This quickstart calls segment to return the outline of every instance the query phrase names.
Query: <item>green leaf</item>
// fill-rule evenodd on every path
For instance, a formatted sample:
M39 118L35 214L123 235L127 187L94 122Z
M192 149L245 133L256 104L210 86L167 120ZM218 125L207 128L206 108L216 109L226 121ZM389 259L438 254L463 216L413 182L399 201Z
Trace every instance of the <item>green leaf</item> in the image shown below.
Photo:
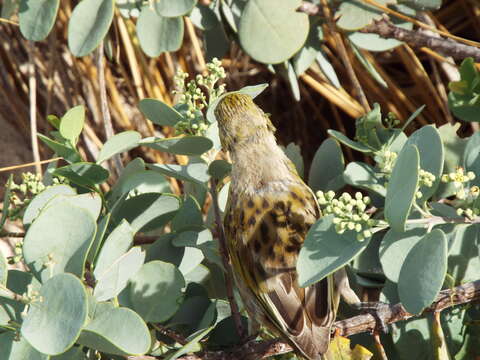
M68 26L68 44L69 48L74 55L78 57L85 56L94 50L105 37L111 25L114 13L114 0L83 0L76 6L71 15Z
M39 352L29 344L25 338L20 336L20 339L17 339L17 335L13 332L5 332L0 334L0 349L2 349L1 359L4 360L48 360L51 358L47 355Z
M398 284L398 288L400 299L406 310L413 314L418 314L434 301L440 290L445 278L447 267L447 240L445 234L440 229L434 229L423 237L411 250L407 256L401 269Z
M364 189L369 190L374 192L380 196L385 197L386 195L386 190L383 184L383 179L379 177L374 168L367 164L362 162L350 162L347 166L344 172L343 177L344 181L348 184L354 186Z
M54 25L60 1L58 0L21 0L19 10L19 20L20 30L22 34L26 39L34 41L41 41L47 37Z
M27 207L24 213L23 218L23 222L24 226L29 226L38 215L45 205L55 197L61 195L76 195L76 191L71 187L67 185L60 184L48 188L43 191L34 197Z
M2 211L0 219L0 231L2 230L5 223L7 219L8 214L10 205L11 193L11 188L13 180L13 175L11 174L8 179L7 184L6 182L5 189L3 203Z
M433 10L437 10L441 7L442 3L442 0L402 0L407 4L415 8L422 11Z
M209 150L213 147L213 142L209 139L203 136L181 136L183 137L161 138L147 138L142 140L141 145L143 145L157 150L174 154L177 154L193 156L197 156L201 155Z
M474 281L480 278L480 258L478 255L478 242L480 238L480 228L477 224L471 225L456 225L453 236L449 237L448 268L448 274L452 276L455 281L455 285L470 281Z
M268 87L268 83L265 83L256 85L243 87L243 88L237 91L229 92L223 94L214 100L210 105L207 110L206 119L212 124L216 123L217 121L215 117L215 108L224 97L228 95L237 93L242 94L248 95L254 99L259 95Z
M403 232L396 232L395 230L391 229L386 233L382 242L381 243L379 252L381 264L386 277L393 282L398 282L401 268L407 256L411 250L422 238L426 233L426 229L422 228L414 228Z
M408 145L403 148L396 161L390 178L385 201L385 218L393 229L399 232L404 231L406 221L409 215L413 202L414 202L418 184L419 158L418 148L414 145Z
M474 185L479 186L480 184L480 132L476 132L468 138L463 156L463 166L466 171L472 171L476 175L475 179L470 181L470 185Z
M141 315L144 320L154 322L161 322L170 318L178 309L182 293L181 289L185 286L185 281L180 271L172 264L160 261L152 261L143 265L142 267L131 280L131 288L130 297L135 310Z
M153 3L156 11L160 16L169 17L177 17L182 16L188 14L192 10L196 3L196 0L160 0L162 1L157 1Z
M117 134L107 140L100 151L97 157L97 164L99 164L115 155L116 154L127 151L135 147L140 143L141 137L140 133L133 131L126 131Z
M81 158L78 152L74 149L59 142L53 140L41 134L37 134L40 140L44 143L58 155L65 159L68 163L75 163L81 161Z
M359 0L344 0L340 5L337 12L335 13L335 17L341 17L335 24L344 30L357 30L362 28L371 23L375 18L376 20L381 19L382 11L374 7ZM382 5L385 5L393 2L390 0L378 0L377 2Z
M164 17L159 15L147 5L142 8L142 9L137 22L137 34L141 48L149 57L156 57L165 52L176 51L179 49L182 43L184 32L184 25L181 17Z
M128 355L141 355L147 352L151 346L151 338L147 326L138 314L127 308L115 308L109 303L99 303L96 307L93 318L83 329L78 342L82 345L110 354L123 356Z
M70 348L76 341L87 318L87 296L86 291L82 283L78 278L71 274L58 274L49 280L40 288L39 295L43 300L35 302L31 305L22 325L21 329L21 333L30 344L39 351L46 354L53 355L61 354Z
M127 282L139 271L145 260L145 253L139 247L135 247L117 259L107 268L102 272L97 271L96 278L97 282L93 294L97 301L106 301L116 296L127 286Z
M185 230L195 229L203 225L203 219L201 209L199 205L195 199L191 196L187 196L180 208L173 219L171 225L173 231L177 232Z
M227 176L231 173L232 165L232 164L224 160L214 160L214 161L210 163L208 170L209 175L218 180L221 180Z
M27 231L23 245L23 254L26 262L36 277L45 281L55 274L70 272L83 279L84 266L87 254L96 231L96 223L92 215L86 210L68 203L57 203L43 210Z
M308 183L314 192L320 191L337 190L343 186L342 174L344 170L344 158L339 144L333 139L328 138L324 141L318 149L313 158L308 179Z
M388 88L388 84L386 82L382 77L373 64L369 61L367 59L352 41L351 47L356 57L364 67L375 80L384 88ZM367 40L364 44L368 44ZM361 33L353 33L356 34L363 34ZM377 35L375 34L370 34L373 35Z
M60 355L51 357L50 358L49 360L86 360L86 356L84 352L82 351L82 347L77 346L71 348L66 352Z
M157 171L167 176L173 177L180 180L188 181L196 183L200 185L204 185L209 180L208 169L208 165L204 163L192 163L187 165L163 164L149 164L148 167L153 170Z
M327 130L328 134L333 137L341 143L351 148L360 152L367 153L371 153L372 149L358 142L352 140L347 137L341 133L337 131L333 130Z
M68 140L73 144L75 144L83 128L85 119L85 108L82 104L67 111L61 119L59 130L62 137Z
M124 219L128 221L135 232L141 231L145 232L161 228L173 218L179 207L179 200L175 196L167 194L151 193L144 193L122 202L112 213L112 217L117 223Z
M438 131L432 124L427 126L424 126L413 133L408 139L405 146L412 144L417 147L420 157L420 168L431 173L436 177L431 187L422 186L420 189L423 195L418 201L419 203L423 203L429 199L435 192L440 182L440 179L443 171L444 159L444 151L442 141Z
M150 120L154 123L158 125L165 126L175 126L177 122L182 121L183 119L182 115L176 110L172 107L156 99L147 98L141 100L138 105L141 112Z
M268 64L275 64L283 62L293 56L303 45L307 38L309 30L309 22L308 15L295 11L302 3L298 0L277 0L274 5L271 0L250 0L246 5L242 13L239 28L239 38L242 47L251 57L260 62Z
M200 4L197 4L192 10L189 16L190 19L195 26L203 31L213 29L219 22L216 16L214 11L208 6Z
M182 304L177 312L170 322L172 324L181 325L188 329L188 333L194 332L211 326L215 322L216 308L215 303L210 300L206 294L189 296Z
M230 48L230 41L226 33L223 23L218 22L214 28L205 30L203 36L204 34L203 42L205 47L206 53L206 57L207 61L211 61L214 58L223 58L224 56Z
M331 84L337 88L340 88L341 86L340 82L333 66L327 57L323 50L317 53L316 60L318 65L323 73Z
M229 348L234 347L241 344L241 339L239 338L235 323L232 317L230 316L221 320L215 327L209 337L208 342L209 345L218 346ZM248 328L248 321L246 317L241 316L241 322L244 328Z
M304 165L300 147L294 143L289 143L285 149L284 150L284 151L286 155L290 160L294 164L298 174L302 179L304 175Z
M68 179L73 183L94 190L98 184L105 182L109 176L109 172L101 166L97 164L93 163L83 162L79 162L59 168L54 170L53 174L58 176L62 176Z
M356 241L356 232L347 232L341 235L336 233L332 214L322 218L312 225L306 237L297 262L297 269L299 276L299 285L302 287L307 287L321 280L336 270L342 267L349 262L366 248L369 242L368 240L362 241Z
M9 19L15 14L17 9L18 9L18 1L16 0L6 0L2 2L1 9L0 17L4 18L5 19Z
M93 273L96 278L100 277L104 273L122 256L129 250L133 243L134 231L127 221L122 220L120 224L111 232L103 244L98 256L95 268Z

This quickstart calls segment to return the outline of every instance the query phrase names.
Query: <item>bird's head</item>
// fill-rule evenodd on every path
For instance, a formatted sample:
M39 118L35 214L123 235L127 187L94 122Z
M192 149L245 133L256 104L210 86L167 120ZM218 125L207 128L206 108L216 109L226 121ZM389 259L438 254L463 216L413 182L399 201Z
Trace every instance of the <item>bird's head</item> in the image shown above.
M247 141L262 139L265 135L274 133L275 129L268 117L253 101L249 95L238 93L233 93L227 95L220 101L215 110L215 115L217 119L219 128L221 142L224 150L231 151L235 146Z

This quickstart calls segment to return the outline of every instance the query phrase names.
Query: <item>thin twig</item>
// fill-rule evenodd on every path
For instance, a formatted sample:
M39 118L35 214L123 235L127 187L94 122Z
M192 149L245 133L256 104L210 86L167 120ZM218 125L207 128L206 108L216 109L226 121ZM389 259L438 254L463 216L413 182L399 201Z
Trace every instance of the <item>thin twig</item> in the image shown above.
M226 245L226 239L222 220L218 203L217 184L216 180L212 179L210 191L211 193L214 212L218 230L220 249L222 260L225 271L225 278L227 297L229 302L232 315L238 334L242 339L245 335L243 328L237 304L234 297L233 288L233 273L229 261L229 257Z
M21 168L33 166L38 164L38 165L42 164L49 163L60 160L63 158L61 157L56 157L51 159L39 161L37 162L33 162L17 165L10 166L6 167L0 168L0 172L15 170Z
M321 0L323 12L327 20L327 24L330 32L336 43L340 57L346 69L351 82L353 87L354 87L357 99L362 106L365 112L369 112L371 109L365 94L358 80L347 52L347 50L342 37L340 33L336 31L336 28L327 0Z
M28 66L29 88L29 95L30 117L30 131L32 151L36 171L37 175L42 173L42 169L39 163L40 162L40 158L38 142L37 133L37 121L36 88L36 79L34 57L35 59L34 48L34 43L31 41L27 41L27 47L29 63Z
M167 327L157 323L151 325L159 332L163 335L164 335L170 338L178 343L182 345L186 345L188 342L188 340L180 334L179 334L173 330Z
M101 107L106 138L109 139L114 136L114 132L110 113L108 105L108 102L106 90L105 74L104 63L104 57L103 40L99 45L97 49L97 68L99 83L99 87ZM120 154L114 154L113 159L115 166L114 170L118 177L123 168L123 165L121 159Z
M292 349L289 344L279 339L263 341L252 340L232 350L224 351L208 351L194 355L189 355L178 358L178 360L244 360L250 358L260 359L275 355L286 353L292 351ZM437 312L455 306L480 300L480 279L451 289L442 290L433 304L422 312L418 317L422 316L430 312ZM371 332L375 331L377 322L372 314L362 314L351 318L335 322L332 331L338 335L343 336L348 336L364 332ZM392 323L409 319L410 318L416 316L407 312L401 304L397 304L392 306L386 305L378 311L378 317L385 323Z
M374 20L373 23L360 30L365 33L374 33L384 38L391 38L408 43L410 45L417 47L426 47L447 56L450 56L456 59L463 59L467 57L473 57L478 63L480 60L480 48L463 44L453 40L433 36L420 31L407 30L394 25L386 18L384 17L378 20Z
M7 232L1 231L0 234L0 238L24 238L26 234L23 232Z

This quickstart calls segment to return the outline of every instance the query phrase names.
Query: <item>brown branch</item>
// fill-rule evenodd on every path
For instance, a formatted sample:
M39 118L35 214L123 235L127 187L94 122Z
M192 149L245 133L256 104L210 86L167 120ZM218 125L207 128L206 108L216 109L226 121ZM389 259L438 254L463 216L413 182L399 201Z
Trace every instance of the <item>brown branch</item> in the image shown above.
M259 359L290 352L293 349L288 344L279 339L273 339L275 340L261 341L252 340L234 349L226 351L207 351L202 354L188 355L178 358L178 360L236 360ZM451 289L442 290L434 303L423 312L419 317L429 312L437 312L455 306L480 300L480 279ZM335 322L332 331L342 336L348 336L364 332L371 332L375 330L376 326L376 322L374 316L370 314L363 314L351 318ZM383 321L388 324L408 319L415 316L407 312L401 304L397 304L392 306L387 305L379 311L378 316Z
M374 33L384 38L392 38L407 43L412 46L417 47L426 47L446 56L450 56L456 59L463 59L469 57L473 57L478 63L480 60L480 48L463 44L453 40L429 35L424 32L404 29L394 25L385 17L379 20L376 20L371 24L362 29L361 32L368 33Z
M245 336L237 304L234 298L233 287L233 274L229 259L228 252L226 246L226 239L222 220L218 203L217 184L216 180L212 179L210 192L212 197L212 203L215 216L215 220L218 228L220 251L225 272L225 280L227 297L230 305L231 312L238 334L242 339Z

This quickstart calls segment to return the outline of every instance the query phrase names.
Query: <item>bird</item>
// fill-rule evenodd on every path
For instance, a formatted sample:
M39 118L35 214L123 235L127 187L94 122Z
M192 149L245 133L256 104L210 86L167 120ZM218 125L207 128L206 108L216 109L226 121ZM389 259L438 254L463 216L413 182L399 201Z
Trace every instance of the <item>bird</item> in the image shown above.
M337 284L332 274L311 286L303 288L299 286L296 265L297 259L308 230L321 215L314 193L299 176L294 165L279 146L274 135L275 128L269 118L253 101L251 96L233 91L224 96L218 103L215 110L221 144L224 151L228 151L232 162L231 181L227 206L224 215L224 224L227 246L236 285L249 317L285 339L300 357L310 360L319 360L328 348L332 325L335 319L339 298L335 288L347 278L340 276Z

